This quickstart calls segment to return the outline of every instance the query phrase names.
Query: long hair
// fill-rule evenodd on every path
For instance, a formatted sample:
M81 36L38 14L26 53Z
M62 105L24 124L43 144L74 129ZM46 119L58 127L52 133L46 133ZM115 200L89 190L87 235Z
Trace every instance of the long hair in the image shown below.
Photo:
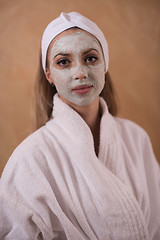
M53 97L57 92L55 86L52 87L46 78L42 65L41 56L40 58L39 67L35 84L34 95L34 116L35 114L33 126L34 130L38 129L39 128L45 124L50 118L52 113L53 105ZM105 76L105 84L100 96L102 96L106 102L110 113L114 116L116 116L117 112L117 104L114 87L113 86L109 72L107 72Z

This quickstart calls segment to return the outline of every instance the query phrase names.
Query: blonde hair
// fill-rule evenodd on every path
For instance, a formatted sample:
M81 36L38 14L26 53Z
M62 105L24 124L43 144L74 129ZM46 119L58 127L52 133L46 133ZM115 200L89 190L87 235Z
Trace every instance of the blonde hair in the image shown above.
M39 68L38 70L37 77L35 85L34 94L34 106L35 110L34 111L35 117L33 125L34 129L35 130L46 124L45 123L50 119L52 113L53 105L53 97L57 92L55 86L52 87L46 78L42 65L41 56L40 57ZM110 113L114 116L116 116L118 110L115 92L111 78L109 73L108 71L105 75L105 84L100 96L103 97L107 104Z

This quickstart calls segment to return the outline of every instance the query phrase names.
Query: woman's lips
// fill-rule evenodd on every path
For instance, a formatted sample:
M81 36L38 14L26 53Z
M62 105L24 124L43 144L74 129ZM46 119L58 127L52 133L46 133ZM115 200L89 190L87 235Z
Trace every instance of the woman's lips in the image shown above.
M92 90L93 86L94 85L80 85L72 89L72 91L78 94L86 94L90 92Z

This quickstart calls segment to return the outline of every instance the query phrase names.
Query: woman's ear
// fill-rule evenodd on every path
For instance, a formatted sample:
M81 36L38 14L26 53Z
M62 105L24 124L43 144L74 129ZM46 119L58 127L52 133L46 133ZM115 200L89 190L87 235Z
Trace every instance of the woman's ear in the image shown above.
M51 75L50 70L49 68L46 68L45 75L47 80L48 80L51 85L55 84L54 83L54 82Z

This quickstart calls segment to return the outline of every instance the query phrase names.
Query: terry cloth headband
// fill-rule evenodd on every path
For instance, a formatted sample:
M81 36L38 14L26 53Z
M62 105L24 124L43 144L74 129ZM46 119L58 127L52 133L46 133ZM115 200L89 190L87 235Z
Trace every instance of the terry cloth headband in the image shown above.
M108 53L108 45L103 33L102 32L95 23L87 18L76 12L72 12L67 14L62 12L58 18L49 23L44 32L42 38L41 44L42 60L42 64L44 72L45 72L46 66L46 58L47 52L49 45L53 39L54 38L59 34L65 30L74 27L78 27L90 33L96 37L99 41L101 45L103 50L106 67L106 73L108 69L109 56Z

